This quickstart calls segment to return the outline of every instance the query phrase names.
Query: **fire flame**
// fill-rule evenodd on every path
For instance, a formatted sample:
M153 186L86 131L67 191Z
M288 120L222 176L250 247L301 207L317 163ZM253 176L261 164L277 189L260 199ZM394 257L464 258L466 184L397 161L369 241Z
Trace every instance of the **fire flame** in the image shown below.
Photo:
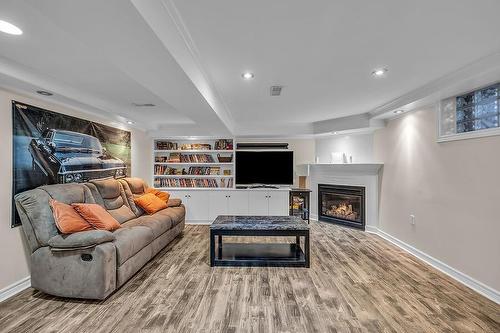
M330 209L327 209L325 213L330 216L335 217L352 220L356 220L358 216L358 212L354 211L352 207L352 204L350 204L346 202L342 202L337 205L332 205Z

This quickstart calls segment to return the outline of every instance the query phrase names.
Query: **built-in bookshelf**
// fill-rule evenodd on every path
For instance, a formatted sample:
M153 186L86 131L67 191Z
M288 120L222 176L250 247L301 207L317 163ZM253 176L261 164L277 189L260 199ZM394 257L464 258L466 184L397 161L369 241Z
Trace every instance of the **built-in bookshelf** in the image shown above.
M161 189L179 189L234 188L234 160L235 156L234 151L234 140L223 138L200 138L195 140L184 138L167 138L165 139L155 139L153 150L153 187Z

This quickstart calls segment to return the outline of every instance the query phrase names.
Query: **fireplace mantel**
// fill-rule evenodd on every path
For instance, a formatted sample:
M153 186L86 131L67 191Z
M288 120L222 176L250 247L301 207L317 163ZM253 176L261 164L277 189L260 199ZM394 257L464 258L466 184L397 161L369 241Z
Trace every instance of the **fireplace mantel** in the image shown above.
M297 173L301 176L310 176L312 168L317 169L329 170L329 171L342 174L377 175L379 171L384 165L381 163L345 163L341 164L325 163L314 163L310 164L297 164Z

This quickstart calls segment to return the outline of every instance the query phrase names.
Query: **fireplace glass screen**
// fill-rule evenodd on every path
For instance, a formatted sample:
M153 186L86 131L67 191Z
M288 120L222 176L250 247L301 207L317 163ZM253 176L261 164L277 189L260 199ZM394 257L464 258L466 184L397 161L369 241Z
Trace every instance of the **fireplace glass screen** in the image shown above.
M354 195L339 194L329 193L323 193L322 198L322 215L337 218L358 222L362 222L361 205L361 197Z
M357 186L334 185L326 184L319 184L318 189L318 204L319 220L329 222L345 225L352 227L363 229L365 228L365 188Z

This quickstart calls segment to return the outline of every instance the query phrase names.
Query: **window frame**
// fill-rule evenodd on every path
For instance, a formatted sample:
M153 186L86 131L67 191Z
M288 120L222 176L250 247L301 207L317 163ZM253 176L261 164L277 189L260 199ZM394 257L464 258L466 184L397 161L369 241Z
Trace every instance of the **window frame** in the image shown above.
M470 91L441 100L438 104L437 127L437 142L445 142L459 140L478 138L484 137L495 136L500 135L500 126L486 129L482 129L473 131L457 133L455 128L455 133L449 134L442 134L443 130L443 116L444 108L445 104L454 101L454 114L453 114L455 126L457 123L456 118L457 112L456 101L457 97L465 95L482 90L489 87L493 86L498 85L498 91L500 94L500 82L495 82L484 86ZM497 98L498 104L499 109L500 107L500 98Z

